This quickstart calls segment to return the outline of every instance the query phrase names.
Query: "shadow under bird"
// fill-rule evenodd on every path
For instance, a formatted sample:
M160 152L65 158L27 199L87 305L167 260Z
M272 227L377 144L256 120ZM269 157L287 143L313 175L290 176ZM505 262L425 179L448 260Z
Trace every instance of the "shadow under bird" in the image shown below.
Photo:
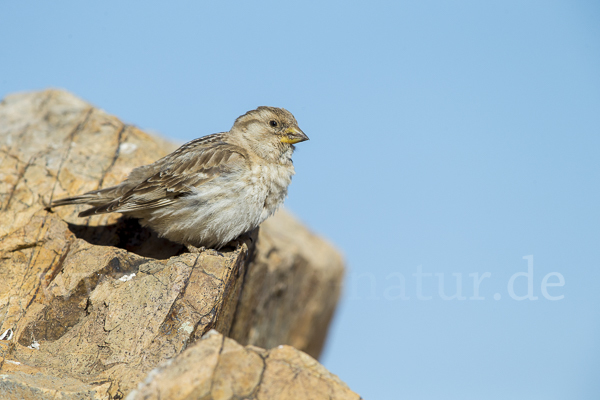
M80 217L115 212L139 219L141 224L155 230L160 236L192 248L196 247L219 248L256 227L277 210L284 200L294 172L294 167L291 159L295 144L309 139L299 127L293 115L285 109L261 106L237 118L230 131L205 136L186 143L174 152L151 164L135 168L123 182L116 186L88 192L84 194L52 201L51 207L85 203L93 207L80 213Z

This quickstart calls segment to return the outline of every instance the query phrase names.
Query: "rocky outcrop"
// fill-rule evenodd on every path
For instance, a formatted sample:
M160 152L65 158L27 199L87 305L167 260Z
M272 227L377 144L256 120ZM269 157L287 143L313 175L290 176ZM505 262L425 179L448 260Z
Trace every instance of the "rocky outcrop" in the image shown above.
M213 329L230 338L217 340L259 364L248 366L227 361L220 349L217 370L205 384L215 388L214 376L237 381L236 376L262 375L260 383L254 384L246 398L271 398L277 384L284 384L287 398L295 397L295 383L265 380L270 364L264 360L280 358L297 370L317 370L336 394L345 385L299 349L318 358L339 295L343 266L340 256L331 246L311 233L287 213L282 212L219 252L210 249L195 255L179 245L160 238L134 221L110 214L78 219L79 206L48 209L49 200L119 183L134 167L152 162L172 150L175 146L126 124L66 92L51 90L44 92L9 96L0 103L0 346L0 398L123 398L143 381L145 385L131 395L149 399L175 381L169 377L190 359L206 368L213 355L206 346L218 338L199 339ZM203 391L205 398L240 398L244 392L231 389ZM296 347L266 351L253 346L269 348L284 344Z
M290 346L279 346L268 351L254 346L242 346L233 340L224 337L215 331L211 331L176 358L166 362L149 374L147 380L140 384L138 388L130 393L126 400L169 399L173 400L196 399L307 399L315 400L324 399L360 399L347 386L310 356Z

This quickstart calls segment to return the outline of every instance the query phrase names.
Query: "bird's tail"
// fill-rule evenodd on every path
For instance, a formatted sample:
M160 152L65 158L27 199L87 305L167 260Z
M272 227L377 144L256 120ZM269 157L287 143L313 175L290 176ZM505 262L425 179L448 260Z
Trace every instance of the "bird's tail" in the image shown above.
M96 214L111 212L107 209L112 203L113 199L99 195L98 192L91 192L76 196L75 196L58 199L51 202L50 208L68 205L88 204L94 207L83 211L78 214L79 217L84 217Z
M112 187L104 189L92 191L80 195L53 200L50 205L50 208L68 205L86 204L94 207L84 211L79 214L79 216L87 216L96 213L103 213L98 209L101 207L111 203L118 194L117 194L119 187Z
M94 204L94 200L99 200L98 196L94 194L84 194L78 196L68 197L55 200L51 201L50 207L55 207L68 205L83 204Z

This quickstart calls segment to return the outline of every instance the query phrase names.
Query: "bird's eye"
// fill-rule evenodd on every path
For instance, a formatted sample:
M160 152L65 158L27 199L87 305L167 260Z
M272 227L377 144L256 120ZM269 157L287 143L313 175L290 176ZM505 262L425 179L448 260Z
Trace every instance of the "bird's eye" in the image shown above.
M273 120L272 119L269 123L270 126L273 127L277 127L278 125L277 121Z

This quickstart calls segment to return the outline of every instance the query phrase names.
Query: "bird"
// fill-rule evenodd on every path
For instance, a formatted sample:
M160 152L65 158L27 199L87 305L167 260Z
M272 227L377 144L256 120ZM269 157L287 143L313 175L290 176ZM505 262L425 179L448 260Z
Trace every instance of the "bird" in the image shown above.
M79 217L108 213L121 213L126 216L139 219L140 224L156 231L159 236L187 246L192 252L208 248L219 249L239 236L256 228L282 205L287 194L288 187L295 172L292 157L296 144L310 139L301 129L292 113L282 108L261 106L238 117L229 131L207 135L186 143L170 154L148 165L135 168L122 183L115 186L92 191L76 196L53 200L50 207L83 204L93 206L79 213Z

